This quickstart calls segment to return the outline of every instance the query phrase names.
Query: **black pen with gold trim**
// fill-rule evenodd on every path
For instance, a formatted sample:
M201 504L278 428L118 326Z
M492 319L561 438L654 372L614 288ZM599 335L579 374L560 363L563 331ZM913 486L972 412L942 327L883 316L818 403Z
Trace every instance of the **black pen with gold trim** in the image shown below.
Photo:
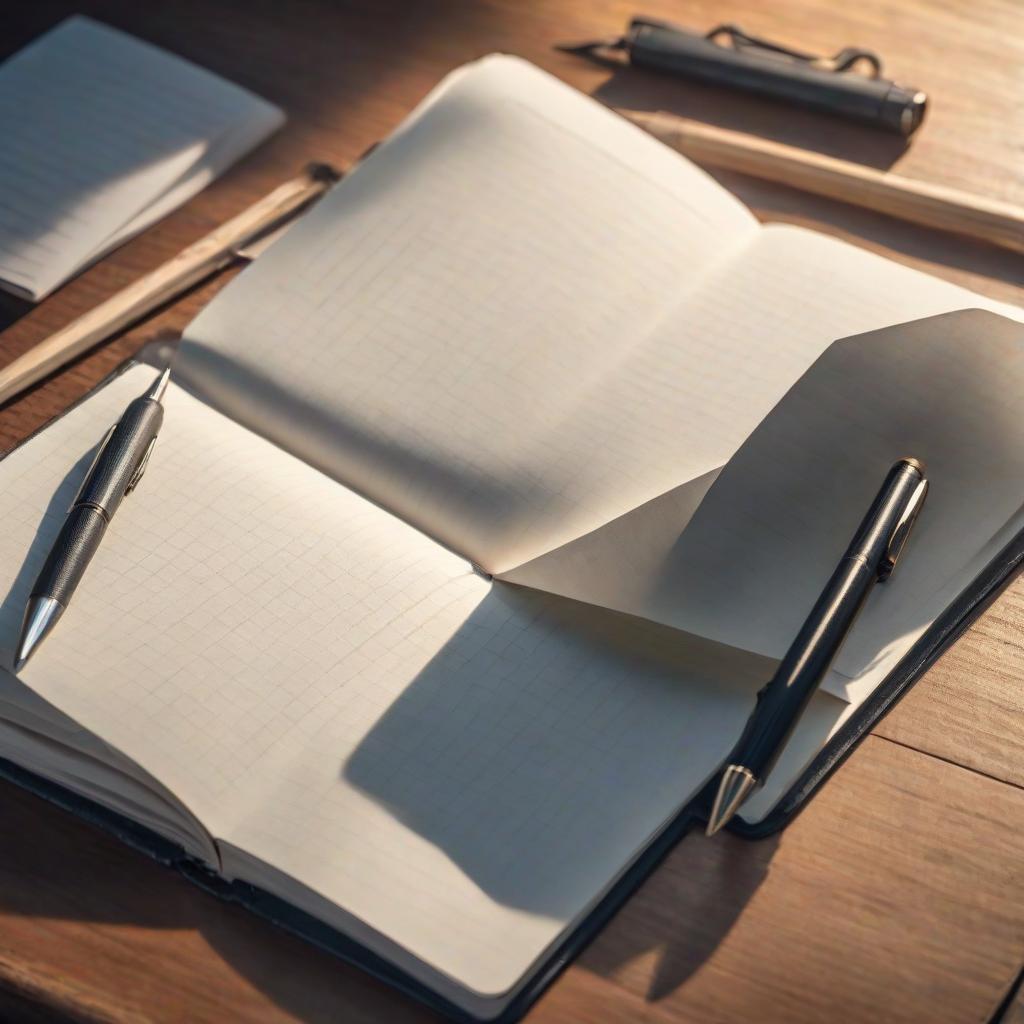
M745 728L723 771L707 826L709 837L723 827L752 793L762 785L782 751L805 708L834 659L875 583L889 579L924 502L928 485L921 462L905 457L894 464L846 551L770 682L758 693L757 702Z

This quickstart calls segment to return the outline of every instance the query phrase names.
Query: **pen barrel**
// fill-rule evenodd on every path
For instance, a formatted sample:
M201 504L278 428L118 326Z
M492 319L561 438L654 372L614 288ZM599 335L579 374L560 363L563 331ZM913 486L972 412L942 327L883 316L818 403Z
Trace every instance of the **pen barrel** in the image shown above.
M107 519L96 509L89 506L75 506L69 513L35 583L30 597L44 597L53 598L66 608L88 565L99 546L107 527Z
M634 65L714 84L762 94L863 122L906 136L915 130L924 117L925 96L918 90L905 88L887 80L854 72L823 70L806 61L754 54L721 45L706 37L686 32L672 26L637 20L631 26L627 38L630 60Z
M914 459L901 459L893 465L868 511L864 517L847 550L846 555L863 557L871 567L877 570L881 578L887 578L890 573L906 539L906 533L898 530L900 519L905 519L906 531L912 526L920 507L920 501L915 505L912 499L925 480L921 466ZM905 512L913 508L913 515L906 519Z
M892 466L844 554L769 683L758 694L757 704L728 763L745 766L761 784L766 779L810 699L835 658L875 582L888 577L917 515L927 486L921 465L912 459L901 459Z
M756 708L730 762L744 765L761 784L770 772L821 680L828 670L877 578L877 572L864 558L846 556L837 567L796 639L783 659L771 681L759 694Z
M163 420L163 406L159 401L143 396L132 401L114 428L104 446L100 457L87 476L72 507L91 506L100 509L109 520L116 511L150 446L157 435Z

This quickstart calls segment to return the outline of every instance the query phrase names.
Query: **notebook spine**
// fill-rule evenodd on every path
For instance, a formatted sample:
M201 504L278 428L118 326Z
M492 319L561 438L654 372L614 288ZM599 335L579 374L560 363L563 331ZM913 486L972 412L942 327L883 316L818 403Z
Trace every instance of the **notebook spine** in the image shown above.
M126 844L165 865L176 867L185 861L193 859L183 846L168 839L127 817L0 757L0 778L12 783L50 803L112 834Z

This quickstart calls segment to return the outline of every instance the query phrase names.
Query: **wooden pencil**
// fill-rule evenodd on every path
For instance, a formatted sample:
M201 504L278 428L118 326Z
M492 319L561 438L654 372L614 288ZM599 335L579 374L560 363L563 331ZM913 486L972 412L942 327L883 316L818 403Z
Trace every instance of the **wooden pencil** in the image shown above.
M1013 204L914 179L734 131L698 123L668 114L621 111L625 116L695 162L734 171L820 195L925 226L980 240L1016 252L1024 252L1024 208Z
M325 165L313 164L297 177L285 183L169 260L69 323L0 370L0 404L5 403L88 349L108 339L237 259L241 250L266 233L275 229L325 192L339 177L338 172Z

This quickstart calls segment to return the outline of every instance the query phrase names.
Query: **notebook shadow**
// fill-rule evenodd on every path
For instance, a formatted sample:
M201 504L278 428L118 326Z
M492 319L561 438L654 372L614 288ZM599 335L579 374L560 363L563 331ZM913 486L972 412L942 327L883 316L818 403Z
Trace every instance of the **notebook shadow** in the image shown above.
M596 851L624 861L621 834L642 835L630 817L657 764L643 761L643 751L678 735L678 725L666 717L662 727L621 699L636 689L662 707L671 679L640 685L623 670L606 696L611 704L608 724L620 723L636 739L616 756L583 749L584 733L601 734L599 719L581 729L570 683L559 706L540 699L547 679L579 679L596 630L607 647L633 650L646 637L654 649L644 662L671 666L672 650L658 650L674 632L618 615L504 586L400 697L371 739L343 768L347 780L371 789L398 815L434 841L494 899L538 913L569 915L573 909L562 882L580 871ZM203 951L209 946L242 977L302 1021L335 1021L338 1008L356 999L392 1020L428 1020L434 1016L361 972L252 917L248 911L219 901L81 820L0 782L6 824L18 838L0 847L0 914L100 922L158 931L198 933L177 943L186 970L202 971ZM628 904L630 925L621 933L615 921L579 961L582 969L609 974L639 955L661 947L661 959L647 997L656 1001L675 989L714 951L763 877L769 847L765 844L709 844L691 837L680 847L686 863L693 842L699 868L678 874L676 853ZM604 773L599 815L606 827L564 830L558 815L526 845L510 841L524 821L551 810L552 796L570 825L576 789L593 783L595 773ZM538 654L547 671L524 679L519 670L537 656L536 648L516 649L514 633L503 627L516 615L550 628ZM466 643L480 653L470 669L492 664L498 647L513 667L511 678L492 671L472 702L467 698ZM489 782L508 788L508 763L489 726L501 727L521 769L512 806L502 806ZM537 704L512 716L499 688L534 682L539 688ZM402 742L414 741L400 783L379 774L379 758L394 755L393 736ZM85 453L57 490L46 512L52 518L67 505L91 455ZM438 816L429 793L450 804L454 786L469 779L477 786L452 817ZM701 920L700 932L680 937L662 902L667 898ZM31 554L4 607L18 607L35 571ZM725 712L727 731L743 712L738 701ZM460 689L455 708L450 691L453 672ZM639 758L644 771L632 773L627 763ZM549 762L562 758L555 783ZM565 723L552 736L552 715ZM561 872L544 871L552 862L563 865ZM422 723L422 712L434 713L434 721ZM38 537L42 553L52 538ZM496 843L505 856L493 857Z
M615 977L641 969L647 1002L657 1002L671 996L715 954L767 877L781 838L778 834L753 842L724 832L709 840L694 829L630 899L626 906L580 957L580 966L604 977Z
M298 1019L311 1024L334 1024L342 1007L360 1006L367 1019L419 1022L441 1020L434 1013L401 996L368 974L252 915L248 910L214 897L97 827L1 779L0 798L5 824L5 841L0 847L0 916L121 926L136 929L156 957L170 948L148 932L180 933L173 944L180 969L222 987L228 983L210 964L211 951L243 979ZM691 832L575 961L577 968L611 978L641 957L656 958L647 983L646 999L652 1003L670 996L713 955L767 875L779 838L751 842L724 834L709 841ZM104 958L112 954L106 939L97 930L95 950L77 931L62 940L59 926L49 938L55 958L63 954L62 941L76 943L75 957L95 957L94 969L102 973Z
M480 470L448 464L436 451L400 442L381 433L368 418L339 402L330 408L294 392L265 372L189 338L189 359L177 365L174 381L200 400L227 413L231 418L332 478L345 481L347 488L390 512L399 511L403 520L452 550L463 551L467 545L466 529L443 532L438 525L446 518L436 510L449 494L472 495L472 515L463 514L464 520L494 523L507 505L510 480L500 484ZM367 493L356 481L374 478L375 467L389 466L389 474L376 478L376 493ZM521 494L530 483L521 476ZM408 494L419 494L418 501L408 501Z
M697 787L721 759L707 735L721 737L723 757L749 711L753 689L672 703L669 696L680 633L632 617L506 585L498 585L386 712L341 769L343 776L443 853L496 903L563 921L575 918L581 902L631 857L639 840L658 828L695 779L693 770L672 794L670 749L693 749L694 760L704 759ZM581 967L608 976L639 956L662 950L646 997L654 1002L673 992L713 953L765 876L776 842L708 841L690 834L581 957ZM564 681L587 679L589 651L598 648L606 659L623 659L615 684L599 698ZM531 623L530 637L541 631L546 639L520 645L509 623L518 618ZM625 651L646 653L630 668ZM502 645L500 663L494 656L493 639ZM679 920L698 922L680 930ZM532 689L536 703L523 699Z
M9 294L4 292L0 292L0 332L4 331L25 316L34 308L34 304L30 300Z
M440 650L394 700L342 766L343 777L440 850L497 904L560 920L574 917L580 902L627 861L637 844L665 821L677 800L701 787L739 732L757 686L711 694L710 683L688 667L691 638L670 629L604 609L497 582Z

